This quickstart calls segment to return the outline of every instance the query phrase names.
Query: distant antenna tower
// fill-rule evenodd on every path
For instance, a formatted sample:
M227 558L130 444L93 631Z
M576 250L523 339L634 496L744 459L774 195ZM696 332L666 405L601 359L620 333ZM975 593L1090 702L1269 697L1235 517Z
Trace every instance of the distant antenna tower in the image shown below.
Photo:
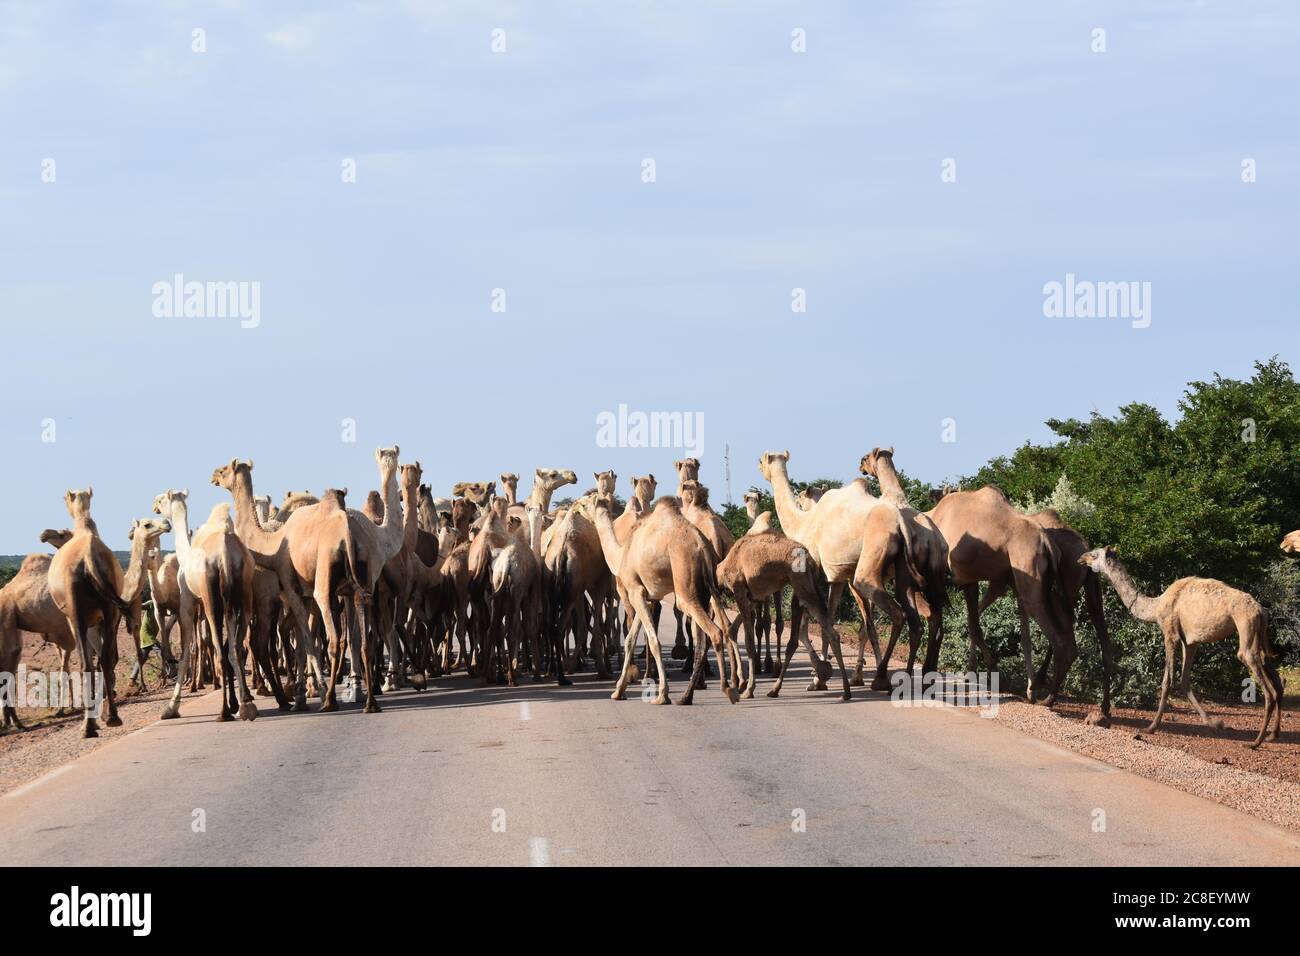
M729 444L724 446L724 457L725 475L727 498L727 505L731 507L733 503L731 485L731 474L729 452Z

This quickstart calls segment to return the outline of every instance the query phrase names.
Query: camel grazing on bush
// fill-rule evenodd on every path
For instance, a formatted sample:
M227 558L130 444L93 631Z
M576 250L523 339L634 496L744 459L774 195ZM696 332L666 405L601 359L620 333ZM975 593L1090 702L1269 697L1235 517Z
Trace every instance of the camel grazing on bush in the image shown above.
M1109 579L1133 618L1159 625L1164 641L1165 663L1158 706L1147 733L1158 729L1167 705L1174 672L1176 650L1181 646L1183 654L1180 694L1188 698L1205 724L1221 728L1222 721L1210 721L1191 687L1192 668L1201 647L1236 634L1238 641L1237 659L1243 663L1265 696L1264 718L1258 736L1248 747L1255 750L1264 741L1272 717L1274 725L1270 739L1279 739L1284 685L1275 665L1269 642L1267 612L1253 597L1218 580L1195 577L1180 578L1156 598L1142 594L1113 550L1100 547L1081 556L1077 561Z

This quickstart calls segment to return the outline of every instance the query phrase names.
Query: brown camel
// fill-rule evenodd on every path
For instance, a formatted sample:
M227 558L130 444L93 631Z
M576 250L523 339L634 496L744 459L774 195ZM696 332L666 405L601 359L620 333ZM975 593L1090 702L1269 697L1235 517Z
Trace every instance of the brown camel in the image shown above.
M250 632L254 602L253 585L255 563L252 554L236 534L229 515L230 503L223 503L214 508L207 521L190 536L188 520L187 491L170 490L154 498L154 512L168 516L173 526L179 567L182 650L173 696L160 715L166 720L180 715L180 702L192 655L199 650L193 627L193 606L203 615L213 647L214 659L221 663L223 693L220 720L231 720L236 710L240 719L253 721L259 713L246 683L241 650Z
M1054 676L1042 702L1050 708L1078 651L1063 591L1064 576L1059 549L1041 525L1018 512L998 489L988 486L977 490L953 492L943 497L928 514L948 543L948 560L952 583L964 592L971 638L982 653L988 670L993 670L993 661L979 622L979 582L1010 581L1022 610L1021 642L1028 681L1027 699L1034 703L1041 695L1034 675L1028 620L1037 622L1050 643L1054 658ZM923 670L927 673L938 669L939 641L929 644Z
M784 630L783 587L770 598L755 602L755 623L758 644L762 649L763 660L761 673L772 673L780 668L780 648ZM744 507L751 523L747 534L762 534L771 530L772 513L768 511L760 512L761 497L758 492L750 491L744 494ZM775 618L775 626L778 660L774 662L771 655L773 620Z
M590 625L592 632L591 647L598 673L602 677L610 677L608 654L609 630L612 620L607 614L607 597L614 590L611 572L605 562L597 529L587 515L586 508L576 503L552 529L547 548L542 560L545 571L547 598L547 627L558 631L552 635L552 644L563 649L569 630L574 631L576 655L579 665L587 642L586 630L588 625L585 596L589 597L591 605Z
M664 496L634 527L625 546L618 543L606 501L596 501L595 522L608 568L614 573L622 602L634 610L637 624L644 631L659 672L657 704L669 704L667 677L649 604L674 594L675 602L709 639L717 656L720 676L724 675L726 651L730 651L733 673L739 658L733 641L728 641L730 627L720 602L711 547L697 528L683 517L678 499ZM630 677L637 627L628 627L623 666L611 699L623 700ZM700 650L686 691L678 703L691 705L695 688L702 677L706 654ZM719 682L728 699L735 704L738 696L725 678Z
M1266 697L1262 727L1250 748L1258 748L1268 732L1271 717L1274 724L1270 739L1279 740L1284 683L1276 668L1269 641L1267 612L1253 597L1218 580L1195 577L1180 578L1156 598L1141 593L1113 549L1100 547L1081 556L1077 561L1109 579L1129 612L1138 620L1158 624L1165 644L1165 664L1158 707L1147 732L1154 732L1162 721L1173 679L1176 650L1182 649L1181 695L1188 698L1205 724L1221 728L1222 721L1210 721L1191 687L1191 672L1201 647L1236 634L1238 641L1237 659L1243 663Z
M51 598L64 615L77 646L81 663L83 694L83 737L97 737L95 692L92 684L96 671L102 673L102 690L108 709L107 726L120 726L115 699L115 668L118 656L116 634L121 615L129 611L129 606L121 595L124 575L120 564L100 537L89 512L94 489L68 491L65 495L65 504L73 521L73 535L54 555L49 566L48 579ZM89 632L95 624L100 624L101 639L96 653Z
M792 586L797 601L816 617L823 634L828 637L840 670L843 685L842 700L851 700L850 686L843 660L839 638L823 598L817 590L813 569L802 546L779 532L770 531L765 533L748 534L739 539L718 567L718 582L736 598L738 613L730 632L733 641L737 629L743 624L747 651L751 664L742 698L752 698L754 689L756 653L753 631L753 614L756 603L778 596L786 585ZM778 679L767 695L773 698L778 696L801 632L799 622L795 622ZM818 660L804 631L802 636L812 661Z
M519 479L519 475L509 472L505 472L498 477L503 490L503 494L509 507L517 504L517 490Z

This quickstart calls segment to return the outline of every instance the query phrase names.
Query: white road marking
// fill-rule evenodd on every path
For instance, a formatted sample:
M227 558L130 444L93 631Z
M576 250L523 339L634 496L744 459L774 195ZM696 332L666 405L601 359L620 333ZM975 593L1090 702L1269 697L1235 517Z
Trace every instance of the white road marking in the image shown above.
M545 867L551 865L549 846L549 840L543 837L530 837L529 842L530 865L536 867Z
M528 701L520 701L520 720L527 721L531 719L530 705Z
M20 796L25 794L54 778L72 769L76 761L66 764L12 791L8 792L5 796L11 798Z

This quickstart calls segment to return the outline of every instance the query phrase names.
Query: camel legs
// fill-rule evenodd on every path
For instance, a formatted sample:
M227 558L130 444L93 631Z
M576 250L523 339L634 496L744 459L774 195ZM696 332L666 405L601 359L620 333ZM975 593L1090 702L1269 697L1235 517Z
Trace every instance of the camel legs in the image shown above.
M191 661L197 651L197 640L193 598L183 586L180 598L178 617L181 634L181 655L177 670L175 686L171 700L165 705L160 719L171 719L179 716L180 699L183 693Z
M732 704L737 703L738 697L724 676L726 644L726 635L710 617L704 607L693 597L675 593L675 607L680 607L694 624L697 637L702 633L708 637L718 661L720 687ZM696 684L702 675L707 659L707 647L700 637L698 644L697 655L693 663L692 677L686 691L679 700L679 705L691 705Z
M326 632L326 640L330 655L330 672L322 692L321 712L337 711L336 687L340 674L343 656L342 632L334 615L331 603L331 591L328 573L318 574L314 597L317 606L319 618ZM305 673L300 672L297 693L298 702L305 706ZM298 658L300 666L305 667L306 651L304 647L299 650ZM294 710L302 709L297 702Z
M1146 729L1147 733L1155 732L1158 728L1168 703L1168 698L1172 683L1176 650L1179 642L1178 635L1169 633L1162 624L1161 630L1164 634L1165 648L1165 665L1157 709L1152 722Z
M1192 669L1200 649L1199 645L1188 645L1184 640L1181 644L1182 650L1182 670L1179 688L1179 694L1192 704L1204 724L1221 729L1223 725L1222 720L1211 720L1206 713L1196 696L1191 684Z
M1257 749L1265 738L1275 709L1278 713L1278 732L1280 732L1280 699L1271 675L1268 671L1264 656L1258 653L1250 654L1239 648L1237 657L1248 669L1256 683L1263 691L1265 698L1264 716L1259 733L1253 742L1247 745L1251 749Z
M653 703L664 705L672 703L668 693L668 684L655 624L655 619L648 604L646 592L638 585L631 589L624 589L620 584L620 594L625 604L631 607L635 616L635 625L629 626L626 644L627 653L619 679L611 698L617 700L623 700L632 662L632 655L638 627L645 631L647 646L654 659L658 672L658 695Z

